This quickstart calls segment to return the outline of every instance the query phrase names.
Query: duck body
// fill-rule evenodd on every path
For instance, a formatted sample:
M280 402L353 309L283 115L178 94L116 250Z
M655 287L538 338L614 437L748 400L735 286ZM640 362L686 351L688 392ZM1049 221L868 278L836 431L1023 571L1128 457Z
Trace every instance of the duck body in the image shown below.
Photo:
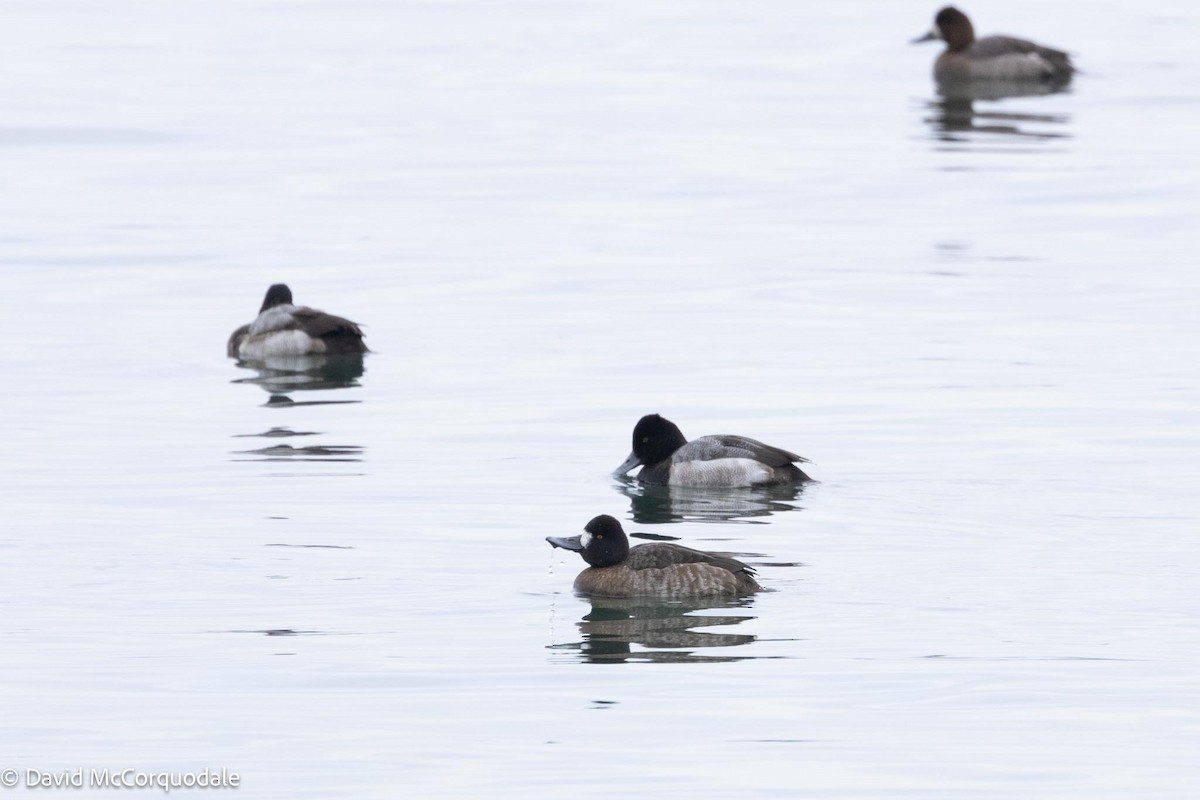
M284 284L275 284L268 289L258 316L255 320L236 329L227 342L227 354L231 357L260 361L270 358L311 355L334 355L361 354L367 352L361 328L355 323L341 317L293 303L290 289Z
M935 61L934 72L935 79L942 82L997 81L1056 81L1069 79L1074 70L1066 53L1013 37L997 35L973 41L964 51L943 51Z
M624 474L639 465L643 465L636 478L643 484L719 488L741 488L799 483L813 480L795 464L808 461L793 453L744 436L726 434L705 436L688 442L676 425L658 414L650 414L639 420L633 432L631 455L615 470L616 474Z
M586 568L576 578L573 585L576 591L585 594L610 597L629 597L652 596L672 597L737 596L761 590L747 566L731 558L716 556L672 543L648 543L632 548L626 561L616 566Z
M580 536L566 538L545 537L552 546L579 552L589 564L575 579L574 590L583 594L606 597L653 597L665 599L695 597L736 597L761 590L751 567L731 557L708 553L672 543L650 543L631 548L619 522L611 516L601 515L590 521Z
M995 35L976 39L972 24L965 14L953 7L946 7L937 13L932 31L914 41L944 40L948 46L934 62L934 77L938 82L953 83L985 81L1067 83L1076 70L1068 53L1013 36Z

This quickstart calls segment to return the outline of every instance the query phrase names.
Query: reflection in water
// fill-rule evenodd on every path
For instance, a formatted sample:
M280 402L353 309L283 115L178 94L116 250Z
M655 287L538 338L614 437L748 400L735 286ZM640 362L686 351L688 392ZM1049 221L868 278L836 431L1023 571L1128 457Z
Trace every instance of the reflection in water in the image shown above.
M252 438L256 437L265 438L288 438L292 437L318 435L318 432L312 431L294 431L285 427L272 427L263 433L253 434L238 434L233 438Z
M793 503L801 496L807 484L784 485L755 488L722 489L669 486L644 485L631 478L619 478L616 489L630 499L632 518L635 522L644 524L688 521L737 521L743 518L763 517L800 508Z
M970 142L969 134L989 134L1028 141L1069 139L1071 134L1051 127L1066 125L1071 120L1067 114L982 111L975 109L976 101L999 101L1004 99L1058 94L1066 91L1066 83L988 81L967 84L957 83L938 83L939 98L928 103L934 114L925 120L930 126L936 139L945 142Z
M240 455L260 456L256 460L279 461L346 461L357 462L362 460L362 447L350 445L295 447L284 444L269 447L236 452Z
M277 444L249 450L234 451L234 456L257 456L257 458L235 458L234 461L260 460L271 461L361 461L362 447L351 445L328 445L296 446L285 444ZM317 432L307 431L296 432L284 427L273 427L267 431L257 434L238 434L233 438L252 438L256 437L273 439L317 435Z
M317 400L295 401L285 393L299 391L332 390L356 387L365 371L364 360L361 354L331 356L317 355L274 357L261 361L238 360L237 367L257 372L255 377L235 379L234 383L256 385L271 394L265 404L269 408L291 408L303 406L350 404L362 402L358 400ZM363 447L354 445L315 445L297 446L279 443L255 449L235 451L233 460L349 462L362 462ZM258 437L274 439L318 435L311 431L294 431L286 427L273 427L264 433L234 435L239 438Z
M351 404L362 402L358 400L323 400L295 401L286 395L278 394L272 394L264 404L265 407L276 408L281 408L305 406Z
M263 361L238 360L237 367L257 371L256 377L236 379L235 383L256 384L273 395L282 395L294 391L334 389L356 387L365 371L364 359L361 354L335 356L313 355L269 358Z
M682 662L710 662L743 660L754 656L730 654L712 655L692 652L702 648L730 648L748 644L756 640L755 635L724 632L697 631L693 629L734 626L756 617L712 614L695 615L690 612L706 609L749 607L754 601L750 598L672 603L659 602L649 599L590 598L591 609L577 625L583 637L582 641L552 645L551 649L568 652L582 661L594 663L619 663L629 661Z
M356 547L345 545L311 544L266 543L265 547L295 548L302 549L321 549L344 550L352 550Z

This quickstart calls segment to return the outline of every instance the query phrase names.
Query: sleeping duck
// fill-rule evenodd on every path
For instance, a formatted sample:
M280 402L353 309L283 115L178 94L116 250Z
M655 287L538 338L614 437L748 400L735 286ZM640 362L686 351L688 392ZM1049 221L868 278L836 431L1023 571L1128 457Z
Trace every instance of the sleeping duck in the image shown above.
M344 318L307 307L294 305L291 291L286 284L273 284L267 291L257 318L234 331L227 344L227 354L232 357L255 361L276 357L325 354L330 355L361 354L368 351L359 325Z

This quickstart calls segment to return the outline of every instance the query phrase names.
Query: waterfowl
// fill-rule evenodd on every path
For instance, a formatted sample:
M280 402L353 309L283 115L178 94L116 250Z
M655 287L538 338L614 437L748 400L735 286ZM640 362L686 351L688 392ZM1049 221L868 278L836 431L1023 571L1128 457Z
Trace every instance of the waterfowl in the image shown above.
M948 45L935 61L934 70L935 79L940 82L997 81L1037 81L1055 83L1069 81L1075 70L1067 53L1015 37L996 35L976 39L969 17L955 7L946 6L937 13L932 31L912 41L916 43L941 39Z
M227 353L230 357L257 360L273 357L325 354L330 355L359 354L367 352L361 328L350 320L307 307L294 305L291 290L286 284L274 284L268 288L257 318L234 331L227 344Z
M552 546L578 552L590 566L579 574L574 583L575 590L583 594L611 597L640 597L651 596L663 598L707 597L730 597L752 593L762 589L753 577L754 569L731 557L707 553L671 543L649 543L630 548L628 539L619 521L608 515L600 515L589 521L581 535L572 537L545 537Z
M689 442L675 424L656 413L641 418L635 426L632 436L632 450L629 456L613 473L619 476L642 464L637 479L644 484L708 487L752 487L812 481L794 462L808 463L808 460L788 451L768 445L754 439L736 435L716 435L700 437Z

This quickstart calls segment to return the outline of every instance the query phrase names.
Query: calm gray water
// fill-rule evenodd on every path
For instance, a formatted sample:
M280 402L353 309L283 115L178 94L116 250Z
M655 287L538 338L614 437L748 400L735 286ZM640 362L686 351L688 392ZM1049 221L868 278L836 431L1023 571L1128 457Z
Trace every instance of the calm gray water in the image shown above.
M442 3L220 2L181 4L6 3L0 146L0 305L10 338L4 362L0 547L0 769L39 770L239 771L242 797L544 797L1185 798L1200 796L1200 525L1199 227L1200 13L1180 0L1079 5L985 0L967 7L979 31L1018 33L1073 50L1084 71L1068 94L942 105L928 74L938 47L906 44L928 28L937 5L873 1L826 8L783 2ZM582 560L545 545L602 513L693 546L742 554L771 591L723 608L593 605L570 591ZM627 455L632 424L648 411L672 417L688 435L739 432L803 453L820 482L800 493L647 493L607 475ZM371 348L361 375L260 375L223 357L224 343L275 280L290 282L298 300L366 323Z

